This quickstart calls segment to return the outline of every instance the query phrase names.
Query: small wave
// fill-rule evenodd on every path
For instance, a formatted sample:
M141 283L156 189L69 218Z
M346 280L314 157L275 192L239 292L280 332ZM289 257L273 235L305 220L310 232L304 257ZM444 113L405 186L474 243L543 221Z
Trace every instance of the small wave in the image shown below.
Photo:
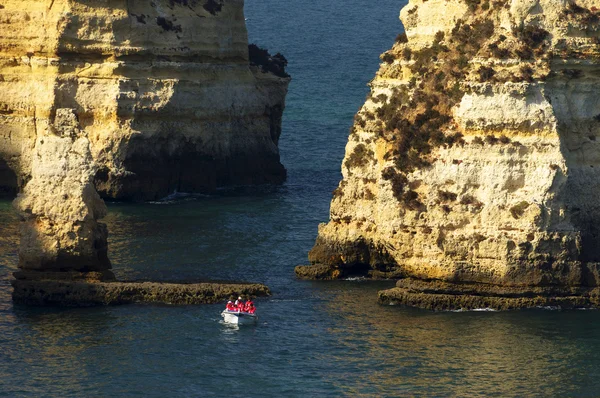
M303 300L299 299L271 299L268 301L273 302L299 302Z
M562 310L562 307L560 306L537 306L534 308L545 310L553 311Z
M463 308L455 310L451 310L448 312L454 312L458 313L463 312L497 312L498 310L492 308L486 307L487 308L483 308L465 309Z
M349 281L365 281L368 279L365 277L349 277L342 280Z
M196 193L186 193L176 192L172 194L160 199L155 201L151 201L147 202L148 204L159 205L166 205L175 204L188 201L193 201L202 198L206 198L211 197L211 195Z

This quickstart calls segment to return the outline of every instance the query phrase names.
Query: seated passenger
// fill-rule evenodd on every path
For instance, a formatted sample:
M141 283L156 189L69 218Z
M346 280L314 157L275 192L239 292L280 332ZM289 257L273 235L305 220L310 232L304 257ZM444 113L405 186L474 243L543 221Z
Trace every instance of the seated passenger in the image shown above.
M229 311L235 311L234 305L232 301L228 301L228 303L226 305L226 310Z
M242 312L244 309L244 301L243 303L242 298L241 296L235 301L234 305L236 309L236 311L238 311Z

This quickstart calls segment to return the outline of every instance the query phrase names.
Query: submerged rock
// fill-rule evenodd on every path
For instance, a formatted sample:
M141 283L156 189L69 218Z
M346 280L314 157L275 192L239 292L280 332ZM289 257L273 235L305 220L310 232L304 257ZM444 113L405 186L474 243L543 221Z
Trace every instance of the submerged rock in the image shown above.
M595 93L600 85L600 18L598 1L473 1L411 0L400 14L407 33L400 34L393 48L382 56L383 63L371 86L371 94L355 119L342 168L343 178L332 199L330 222L320 226L317 241L308 258L319 267L315 275L322 279L382 271L410 278L391 291L382 293L381 300L431 308L482 306L490 296L489 306L502 308L544 305L555 297L577 297L576 305L597 305L594 288L599 285L600 226L600 176L596 170L600 165L600 98ZM305 268L297 268L298 276L311 274ZM491 294L489 286L495 286L499 295ZM510 293L514 287L522 290L515 296Z
M242 0L156 1L82 1L66 0L44 1L3 0L0 9L2 28L0 36L0 193L13 194L31 178L32 153L42 124L52 124L56 109L72 109L85 136L89 139L92 156L98 165L93 181L101 197L122 200L155 200L176 192L209 192L224 186L283 182L287 173L279 160L278 143L289 78L284 69L287 62L281 55L250 59Z

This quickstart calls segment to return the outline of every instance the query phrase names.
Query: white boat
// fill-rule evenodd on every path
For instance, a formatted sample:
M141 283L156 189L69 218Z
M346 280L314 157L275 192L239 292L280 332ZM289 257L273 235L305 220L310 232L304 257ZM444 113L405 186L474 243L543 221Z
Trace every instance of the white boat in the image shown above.
M255 324L258 319L257 315L244 312L232 311L224 310L221 315L226 323L238 325L249 324Z

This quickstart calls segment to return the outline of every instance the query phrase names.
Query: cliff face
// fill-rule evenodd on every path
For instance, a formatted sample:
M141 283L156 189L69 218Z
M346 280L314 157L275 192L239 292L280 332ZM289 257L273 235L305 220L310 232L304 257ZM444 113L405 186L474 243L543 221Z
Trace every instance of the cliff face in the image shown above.
M214 301L234 293L269 294L264 285L196 285L116 283L107 254L107 228L98 221L107 211L99 193L108 198L143 200L161 198L175 191L209 191L224 185L282 182L286 175L277 148L289 77L284 73L286 59L279 55L271 57L266 51L248 46L242 0L156 0L152 1L48 0L0 0L0 194L20 192L14 203L22 215L19 272L15 273L13 297L18 302L41 304L89 305L141 301L190 303Z
M95 168L90 149L90 142L80 130L75 114L69 109L57 109L54 125L40 126L32 155L31 178L15 202L23 217L21 228L21 242L19 254L19 268L26 271L53 271L70 270L83 272L106 271L111 267L107 254L107 230L105 225L96 221L106 214L106 207L93 186L93 179Z
M31 178L32 153L41 124L55 125L56 109L71 109L77 118L83 135L89 139L91 153L98 166L93 180L102 197L121 199L148 200L163 197L175 191L196 192L233 184L279 183L285 178L285 170L280 163L277 145L281 129L281 120L289 78L283 74L279 76L249 65L247 35L243 11L243 0L185 0L128 1L38 0L34 1L4 0L0 5L0 191L13 192Z
M407 33L399 35L395 46L382 56L382 65L371 85L371 94L355 119L342 168L343 178L331 203L331 222L320 226L316 245L308 256L314 266L296 268L300 277L333 278L354 274L414 278L400 281L398 288L381 296L382 300L432 307L451 307L461 296L538 295L588 296L599 281L600 244L598 198L600 194L600 99L595 93L600 86L600 1L521 0L506 1L452 0L411 0L400 14ZM461 301L459 306L527 306L534 302L525 300L504 305L483 300ZM499 286L492 292L482 287L491 285ZM461 292L456 286L474 286Z

